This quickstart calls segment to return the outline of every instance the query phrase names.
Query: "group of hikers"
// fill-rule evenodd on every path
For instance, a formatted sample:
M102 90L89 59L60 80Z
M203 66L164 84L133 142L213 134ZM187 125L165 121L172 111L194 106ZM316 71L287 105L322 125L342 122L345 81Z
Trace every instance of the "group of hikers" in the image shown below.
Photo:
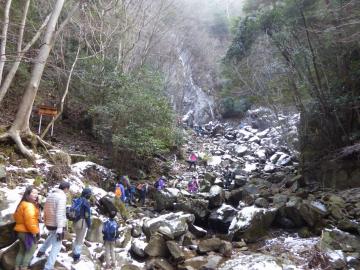
M91 216L90 199L92 195L92 190L86 187L82 191L80 197L73 200L71 207L67 207L67 194L70 189L70 184L64 180L48 194L43 209L43 218L44 224L48 232L46 240L39 249L36 256L40 258L45 256L47 250L51 247L43 270L53 270L58 255L61 249L68 218L72 223L72 228L75 235L72 247L72 256L74 264L79 262L83 244L88 230L91 226ZM25 270L29 269L29 264L37 248L37 244L40 237L40 229L39 224L41 216L40 211L41 207L38 200L39 196L36 187L31 185L26 188L22 198L16 209L14 216L16 224L14 228L19 240L19 250L16 257L15 264L15 270ZM112 270L115 266L115 240L119 237L118 232L118 225L115 219L117 214L117 210L105 197L99 200L105 206L110 205L112 210L106 212L108 219L104 222L102 230L105 250L105 259L107 268ZM147 182L139 183L135 186L131 184L128 176L122 176L115 187L115 202L117 201L131 205L135 204L135 194L143 207L149 190L149 186ZM187 188L190 193L195 193L199 191L200 186L197 179L194 175L187 184ZM162 176L154 183L154 188L159 191L163 190L167 185L167 178ZM196 170L197 156L193 151L188 158L189 168L190 170L193 166ZM179 178L172 183L176 188L181 183L183 179Z
M45 241L37 252L36 257L44 257L48 249L50 248L44 268L44 270L53 270L58 255L61 249L67 222L67 218L72 221L72 228L76 238L73 240L72 253L73 263L79 263L83 244L88 230L91 226L91 219L90 198L92 194L92 190L88 187L83 189L80 197L73 200L71 207L67 207L67 194L70 188L70 184L64 181L57 187L52 190L47 196L43 210L43 220L48 233ZM15 225L14 229L17 234L19 241L19 249L15 261L15 270L28 270L30 262L37 248L37 243L40 238L40 229L39 225L40 219L40 211L41 207L38 200L38 190L32 185L26 188L22 198L14 213ZM115 219L117 210L108 212L108 219L104 222L102 230L105 250L105 259L107 269L114 269L115 265L115 242L118 237L118 224Z
M188 181L187 186L187 188L188 192L192 193L196 193L199 191L200 187L198 179L194 176ZM154 186L158 191L162 190L169 185L167 183L167 179L165 176L161 176L155 183ZM179 187L183 181L183 178L181 177L173 181L172 186L173 187Z

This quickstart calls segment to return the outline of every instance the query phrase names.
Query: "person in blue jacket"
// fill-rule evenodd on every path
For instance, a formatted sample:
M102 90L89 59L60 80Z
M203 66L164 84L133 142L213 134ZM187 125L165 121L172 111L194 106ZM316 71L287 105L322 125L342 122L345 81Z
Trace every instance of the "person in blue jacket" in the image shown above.
M76 263L80 261L80 257L83 243L84 243L85 238L87 231L91 226L91 212L89 200L92 194L92 192L90 188L84 188L81 195L77 200L80 200L81 206L80 213L79 217L77 217L73 224L73 232L74 230L76 236L74 241L73 244L73 257L74 263Z

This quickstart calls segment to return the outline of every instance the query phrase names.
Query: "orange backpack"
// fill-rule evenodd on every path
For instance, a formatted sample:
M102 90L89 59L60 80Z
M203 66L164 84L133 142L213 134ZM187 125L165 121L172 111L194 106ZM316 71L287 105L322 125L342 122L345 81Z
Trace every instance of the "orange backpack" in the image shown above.
M122 194L120 186L116 186L115 193L115 197L120 198Z

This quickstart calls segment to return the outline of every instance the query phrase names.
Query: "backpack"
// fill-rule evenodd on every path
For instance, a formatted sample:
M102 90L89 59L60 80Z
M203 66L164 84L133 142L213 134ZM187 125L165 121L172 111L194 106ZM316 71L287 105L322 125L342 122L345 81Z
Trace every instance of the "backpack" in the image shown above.
M115 189L115 197L119 198L123 195L122 194L121 190L120 185L117 185Z
M82 213L83 199L81 198L76 198L75 200L74 198L72 205L66 209L66 217L71 221L77 221L81 219L82 217Z
M118 225L116 221L114 220L107 220L104 224L103 229L102 231L104 236L104 240L109 241L115 240L117 237L118 229Z

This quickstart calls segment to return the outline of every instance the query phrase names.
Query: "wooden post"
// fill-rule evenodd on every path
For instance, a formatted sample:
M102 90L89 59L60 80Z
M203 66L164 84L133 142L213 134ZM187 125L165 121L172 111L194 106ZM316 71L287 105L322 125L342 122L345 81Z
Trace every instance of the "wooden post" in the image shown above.
M41 126L42 118L42 114L40 114L39 126L38 130L38 134L42 133L41 132Z
M42 117L45 116L51 116L53 120L54 118L58 113L58 112L57 108L53 107L45 106L39 106L38 109L38 115L40 115L39 126L38 131L39 135L41 133L41 129ZM51 136L53 136L54 124L55 123L52 123L51 128Z

